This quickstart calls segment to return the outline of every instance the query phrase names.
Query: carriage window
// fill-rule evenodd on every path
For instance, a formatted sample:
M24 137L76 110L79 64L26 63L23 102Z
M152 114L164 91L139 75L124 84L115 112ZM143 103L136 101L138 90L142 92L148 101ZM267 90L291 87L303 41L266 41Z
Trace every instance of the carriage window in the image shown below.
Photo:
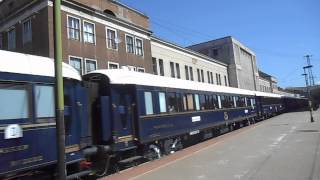
M184 103L182 97L182 95L178 93L176 94L177 102L177 109L178 107L177 111L182 112L187 109L185 108L184 110Z
M221 95L223 96L220 96L221 104L223 108L228 108L228 104L225 96Z
M145 104L146 115L153 114L154 112L153 113L153 108L152 93L151 92L144 92Z
M203 110L208 109L206 105L207 105L206 102L206 96L204 95L199 95L200 97L200 109Z
M187 109L187 96L185 95L183 95L183 107L184 111L187 111L188 107Z
M167 93L168 108L168 112L176 112L178 111L177 102L176 93Z
M213 95L212 98L210 95L211 101L210 103L211 107L209 108L214 109L218 109L219 108L217 95Z
M237 106L240 107L245 107L245 98L243 97L238 97Z
M192 110L190 111L194 110L194 107L193 94L187 94L187 99L186 97L187 102L187 106L189 111Z
M237 96L234 97L235 102L234 106L236 107L240 107L239 104L239 97Z
M254 98L252 98L251 101L251 105L254 109L254 107L256 103Z
M29 114L29 109L28 92L27 88L25 86L11 85L0 85L0 114L0 121L2 120L15 119L21 119L28 118Z
M195 94L195 102L196 110L200 110L200 106L199 95L197 94Z
M35 87L35 100L36 110L36 114L38 118L43 118L54 117L55 115L54 93L54 89L53 86L42 85L38 85L36 86Z
M167 112L166 109L166 100L165 93L161 92L159 92L159 98L160 112L161 113Z

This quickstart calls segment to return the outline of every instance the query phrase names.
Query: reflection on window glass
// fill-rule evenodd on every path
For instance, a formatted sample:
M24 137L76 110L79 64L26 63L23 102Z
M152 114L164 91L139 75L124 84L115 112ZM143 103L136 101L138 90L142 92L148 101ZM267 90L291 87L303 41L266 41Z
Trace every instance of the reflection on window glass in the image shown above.
M153 108L152 93L150 92L145 92L144 95L145 99L145 103L146 113L147 115L152 114L153 114Z
M166 102L165 93L161 92L159 92L159 99L160 109L160 113L166 112Z
M0 86L0 120L17 119L21 119L28 118L29 110L28 105L28 95L27 91L28 90L23 87L18 87L7 85L9 86Z
M53 117L55 116L54 106L55 108L54 99L54 90L53 86L43 86L38 85L36 86L35 87L35 99L36 111L36 115L38 118Z
M176 93L167 93L168 107L168 111L171 112L177 112L178 110L177 102Z
M187 104L188 110L194 110L194 109L193 94L187 94Z
M195 94L195 100L196 110L200 110L200 106L199 95L197 94Z

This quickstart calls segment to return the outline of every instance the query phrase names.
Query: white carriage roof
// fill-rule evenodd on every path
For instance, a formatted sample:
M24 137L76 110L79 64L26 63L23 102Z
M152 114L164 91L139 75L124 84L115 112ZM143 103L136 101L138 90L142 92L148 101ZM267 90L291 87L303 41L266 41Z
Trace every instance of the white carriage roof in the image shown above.
M205 83L201 83L193 81L184 80L167 77L154 75L146 73L135 72L121 69L113 69L109 70L98 70L90 72L87 76L94 76L94 74L101 74L107 76L109 79L111 84L133 84L149 86L154 86L172 88L185 89L205 91L215 92L222 93L227 93L247 95L256 95L257 91L253 91L236 88L229 87L225 86L221 86ZM274 94L266 93L261 93L264 96L281 97Z
M7 51L0 50L0 72L6 72L22 74L45 76L54 77L55 74L54 69L54 60L46 57L37 56L19 53ZM81 80L81 76L79 74L74 68L69 65L65 63L63 63L63 77L79 80Z

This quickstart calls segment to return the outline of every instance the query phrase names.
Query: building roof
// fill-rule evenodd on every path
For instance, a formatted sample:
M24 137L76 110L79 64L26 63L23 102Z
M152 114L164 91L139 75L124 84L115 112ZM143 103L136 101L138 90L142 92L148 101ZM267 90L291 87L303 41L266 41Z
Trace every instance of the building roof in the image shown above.
M46 57L37 56L19 53L12 52L8 51L0 50L0 72L7 72L21 74L25 74L43 76L53 77L55 76L54 65L54 60ZM69 78L81 81L81 77L77 71L71 66L65 63L63 63L63 77Z
M204 44L212 43L220 40L230 40L230 42L238 44L239 46L249 53L255 56L255 54L253 50L252 50L248 47L243 44L238 40L232 36L227 36L220 38L207 41L191 45L186 47L187 48L192 48L192 47Z

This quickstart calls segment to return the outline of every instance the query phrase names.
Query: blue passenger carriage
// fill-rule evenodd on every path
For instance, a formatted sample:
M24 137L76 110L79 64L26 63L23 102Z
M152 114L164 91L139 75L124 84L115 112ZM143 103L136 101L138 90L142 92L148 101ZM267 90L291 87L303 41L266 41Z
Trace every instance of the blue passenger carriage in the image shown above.
M52 168L56 161L56 131L54 89L54 65L53 60L47 58L4 51L0 51L0 136L0 176L15 177L30 175L36 175L35 171L25 174L21 173L36 169L39 171L45 167L53 174L55 168ZM89 143L88 138L88 127L84 122L86 115L86 101L83 95L84 90L81 86L81 78L75 69L63 63L64 88L65 92L66 150L67 163L70 165L83 159L81 147Z
M97 70L83 76L84 80L87 81L88 87L95 87L96 93L92 94L101 94L102 97L97 96L92 98L92 111L98 112L103 120L96 127L101 130L95 135L101 139L100 143L104 143L110 151L117 153L121 153L135 149L135 152L156 152L152 155L159 157L162 154L168 154L181 148L195 137L202 140L213 137L217 130L232 128L236 125L248 123L254 119L257 113L255 101L254 92L240 89L233 88L164 77L143 73L134 72L123 70ZM123 159L124 163L130 159ZM105 112L110 111L110 114Z

